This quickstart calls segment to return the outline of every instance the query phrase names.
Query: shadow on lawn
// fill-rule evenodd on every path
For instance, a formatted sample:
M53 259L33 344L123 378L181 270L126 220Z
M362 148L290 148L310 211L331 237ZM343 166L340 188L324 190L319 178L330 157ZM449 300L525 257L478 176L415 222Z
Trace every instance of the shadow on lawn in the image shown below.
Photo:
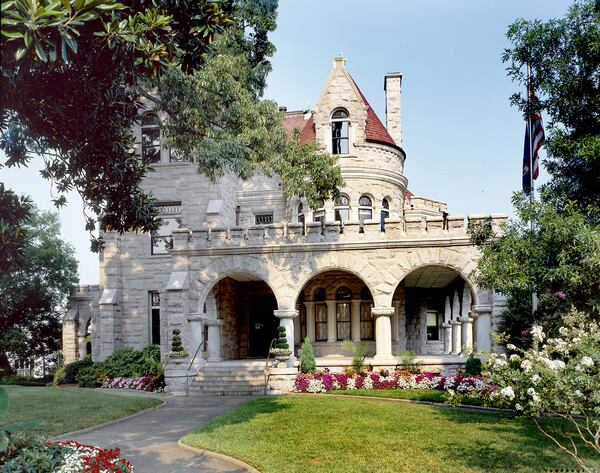
M209 433L213 432L221 427L231 425L241 424L249 422L258 415L267 415L290 408L284 398L274 397L263 397L251 400L244 404L244 409L236 409L226 413L211 421L203 427L190 433L196 433L200 432Z
M503 465L504 471L521 471L527 469L531 471L544 471L559 468L570 468L574 471L581 471L573 459L567 454L559 451L557 447L539 431L533 422L529 419L516 417L511 414L494 414L471 412L455 408L438 408L438 415L455 424L476 424L482 435L476 439L472 439L469 445L463 445L459 442L451 446L448 453L455 460L459 461L469 468L483 468L487 471L494 471L499 465ZM564 428L569 427L557 419L544 419L543 423ZM591 450L587 450L581 445L577 446L589 459L594 458ZM508 449L507 445L517 445L518 448ZM545 470L540 470L540 465L544 465Z

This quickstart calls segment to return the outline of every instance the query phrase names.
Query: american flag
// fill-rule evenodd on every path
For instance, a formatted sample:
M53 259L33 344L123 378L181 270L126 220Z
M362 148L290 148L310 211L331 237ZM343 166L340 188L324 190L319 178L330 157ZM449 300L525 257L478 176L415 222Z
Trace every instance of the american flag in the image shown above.
M528 195L530 194L533 183L531 177L530 168L531 162L533 169L533 179L537 179L539 174L539 151L544 142L545 136L540 113L535 113L531 115L531 124L532 138L530 142L529 123L526 125L523 160L522 177L523 190ZM530 162L530 153L533 152L533 158ZM534 96L531 100L536 100Z

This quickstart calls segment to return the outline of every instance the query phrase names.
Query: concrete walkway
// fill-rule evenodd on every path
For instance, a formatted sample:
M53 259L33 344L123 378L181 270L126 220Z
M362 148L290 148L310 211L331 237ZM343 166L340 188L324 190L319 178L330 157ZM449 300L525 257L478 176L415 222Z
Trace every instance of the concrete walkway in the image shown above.
M194 454L177 447L177 440L194 428L207 422L212 418L236 407L252 397L203 397L191 398L160 396L166 402L164 406L123 421L85 433L58 437L59 440L71 439L84 444L89 444L107 448L120 447L122 457L126 458L134 465L136 473L184 473L191 472L214 473L241 473L245 470L217 459ZM144 393L128 391L103 390L112 394L125 395L144 395Z

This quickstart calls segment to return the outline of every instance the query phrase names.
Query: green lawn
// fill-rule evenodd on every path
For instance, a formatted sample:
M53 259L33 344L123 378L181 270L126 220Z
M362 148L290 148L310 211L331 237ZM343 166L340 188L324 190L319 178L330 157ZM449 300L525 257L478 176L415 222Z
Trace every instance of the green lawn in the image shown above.
M445 402L444 391L438 390L414 389L399 389L377 390L371 390L362 389L358 390L346 390L330 391L326 394L375 397L412 400L436 402L443 403ZM480 399L472 398L463 398L463 404L480 406L484 404Z
M239 408L216 418L207 425L186 435L183 440L186 444L226 454L246 461L266 473L343 472L347 473L458 472L538 472L553 468L575 468L575 464L542 436L531 422L504 414L475 412L452 408L403 403L393 403L371 399L348 399L323 396L284 396L275 398L261 398L250 401Z
M125 416L147 408L159 405L161 401L155 398L147 398L124 396L100 393L90 389L69 388L6 386L9 398L8 415L1 423L7 423L26 420L38 420L43 423L35 430L45 435L51 436L82 429Z

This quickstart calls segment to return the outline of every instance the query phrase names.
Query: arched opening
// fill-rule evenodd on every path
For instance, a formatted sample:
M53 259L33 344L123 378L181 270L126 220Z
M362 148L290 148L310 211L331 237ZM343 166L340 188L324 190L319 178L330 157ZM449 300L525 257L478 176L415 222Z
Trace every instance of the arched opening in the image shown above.
M256 276L243 273L229 275L221 279L213 286L204 303L207 333L203 334L207 343L207 356L209 361L230 360L253 358L263 358L267 356L270 343L276 336L276 330L280 321L275 317L274 312L278 307L277 301L273 292L269 285Z
M374 325L371 310L373 303L373 297L370 290L361 278L349 272L340 270L330 270L316 275L308 280L300 292L295 306L300 315L304 314L306 329L306 335L313 344L315 355L321 357L332 355L348 356L340 344L345 340L358 341L370 341L374 339ZM301 336L303 323L301 318L295 329L297 345L303 340ZM374 346L369 350L374 353Z
M443 325L458 320L461 315L469 312L471 304L474 299L471 286L458 271L446 266L428 265L414 270L407 275L397 287L393 296L393 305L396 309L392 325L392 339L395 350L399 352L410 351L416 354L444 354L445 345Z

